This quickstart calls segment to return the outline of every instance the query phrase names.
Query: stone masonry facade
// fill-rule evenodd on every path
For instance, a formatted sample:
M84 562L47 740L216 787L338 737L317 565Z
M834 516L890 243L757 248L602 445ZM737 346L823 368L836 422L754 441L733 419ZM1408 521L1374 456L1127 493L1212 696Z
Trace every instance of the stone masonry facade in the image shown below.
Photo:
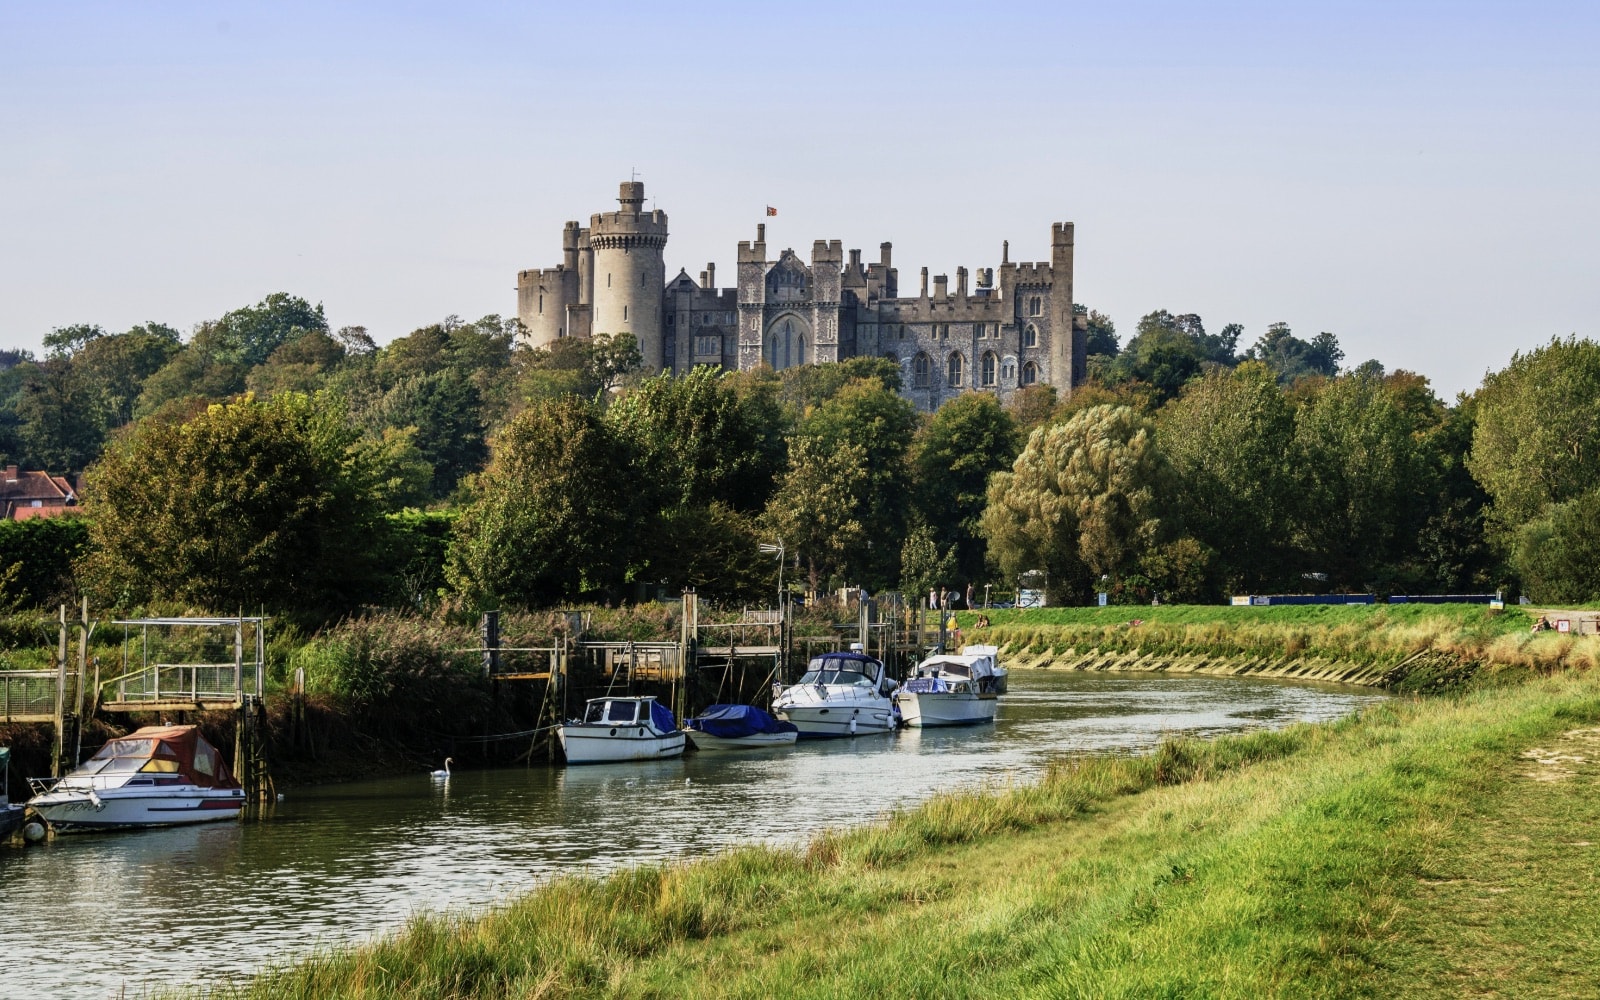
M889 242L880 245L879 261L863 265L859 249L845 254L839 241L814 241L808 262L788 248L769 259L764 225L758 225L755 240L738 243L736 287L717 289L714 263L693 278L684 270L665 280L666 214L643 209L644 184L633 180L620 184L619 211L594 214L587 229L575 221L565 223L560 266L518 272L518 315L527 329L528 346L542 347L560 338L632 333L650 369L683 373L700 364L746 370L765 364L777 369L862 356L889 357L901 367L904 394L921 410L930 411L964 391L993 392L1004 401L1023 386L1049 383L1065 395L1084 378L1086 324L1073 310L1074 226L1069 222L1052 224L1048 262L1014 263L1005 244L998 267L958 268L953 292L947 277L922 268L917 296L901 298Z

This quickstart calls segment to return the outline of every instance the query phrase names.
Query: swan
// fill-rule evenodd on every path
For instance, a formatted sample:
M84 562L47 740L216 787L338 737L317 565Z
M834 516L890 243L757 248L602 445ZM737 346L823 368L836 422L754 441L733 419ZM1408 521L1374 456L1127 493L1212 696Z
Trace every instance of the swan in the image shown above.
M444 768L441 770L435 770L431 772L431 778L443 780L448 779L451 775L450 768L453 758L447 757L444 762Z

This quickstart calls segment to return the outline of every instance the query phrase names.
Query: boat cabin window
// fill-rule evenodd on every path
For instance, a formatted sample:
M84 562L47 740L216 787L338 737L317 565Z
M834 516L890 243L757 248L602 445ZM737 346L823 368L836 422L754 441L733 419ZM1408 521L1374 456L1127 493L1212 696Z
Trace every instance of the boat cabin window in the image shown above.
M142 772L169 773L176 773L179 769L178 761L156 758L152 758L144 763L139 769Z
M637 703L632 701L608 701L589 705L586 711L585 722L596 723L631 724L636 720Z
M819 657L811 661L801 680L801 684L846 685L872 686L874 679L867 672L873 668L869 662L861 660L830 657Z
M130 740L124 739L109 742L93 755L93 759L103 759L117 757L131 757L148 758L152 753L152 740Z

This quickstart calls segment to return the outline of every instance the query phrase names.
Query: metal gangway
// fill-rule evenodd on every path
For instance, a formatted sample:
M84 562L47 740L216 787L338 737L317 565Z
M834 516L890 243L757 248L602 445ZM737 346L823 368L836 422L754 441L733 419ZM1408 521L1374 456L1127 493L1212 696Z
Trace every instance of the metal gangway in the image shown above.
M61 689L61 676L58 670L7 671L0 671L0 723L53 723L57 721L58 693Z
M265 690L265 617L190 617L117 620L112 623L124 627L122 674L108 679L95 678L95 690L101 694L100 709L112 712L167 712L236 709L252 697L259 702ZM219 662L161 663L161 636L158 631L156 653L152 658L151 629L204 628L232 630L232 661ZM135 628L139 639L135 650Z

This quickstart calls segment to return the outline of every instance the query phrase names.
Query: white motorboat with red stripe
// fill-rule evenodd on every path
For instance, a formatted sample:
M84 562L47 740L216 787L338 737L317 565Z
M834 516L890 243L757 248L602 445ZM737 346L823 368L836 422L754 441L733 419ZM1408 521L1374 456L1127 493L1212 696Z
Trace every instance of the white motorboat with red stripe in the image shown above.
M107 743L87 761L59 780L29 779L38 793L27 805L56 831L62 833L137 827L165 826L236 819L245 805L244 791L232 776L220 753L192 726L146 727Z

